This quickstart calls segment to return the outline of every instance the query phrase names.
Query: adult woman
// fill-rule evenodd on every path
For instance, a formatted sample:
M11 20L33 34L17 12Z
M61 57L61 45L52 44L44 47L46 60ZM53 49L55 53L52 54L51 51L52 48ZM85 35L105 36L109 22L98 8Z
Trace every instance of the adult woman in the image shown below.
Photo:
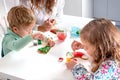
M44 31L42 32L50 30L54 25L57 21L58 22L63 14L63 9L65 2L64 0L20 0L20 4L25 5L27 7L28 7L33 10L33 11L35 15L37 20L36 23L38 26L35 28L38 29L40 31Z

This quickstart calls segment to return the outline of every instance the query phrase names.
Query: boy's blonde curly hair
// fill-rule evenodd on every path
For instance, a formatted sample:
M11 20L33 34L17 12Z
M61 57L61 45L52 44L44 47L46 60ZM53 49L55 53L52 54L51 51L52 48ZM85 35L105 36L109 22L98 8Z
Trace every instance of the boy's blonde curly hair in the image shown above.
M10 9L10 11L8 13L7 18L10 28L14 27L18 27L18 28L22 26L27 26L31 24L33 22L35 22L35 17L32 11L29 9L21 5L20 6L16 6Z

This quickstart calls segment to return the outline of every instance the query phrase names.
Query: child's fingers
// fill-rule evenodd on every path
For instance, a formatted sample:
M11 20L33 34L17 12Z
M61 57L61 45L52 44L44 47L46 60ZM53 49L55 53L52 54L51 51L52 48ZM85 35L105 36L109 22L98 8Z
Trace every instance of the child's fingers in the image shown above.
M72 45L71 46L73 51L77 50L81 48L82 48L82 44L81 43L77 41L73 41Z
M37 39L44 40L44 36L45 37L42 33L38 32L39 33L36 33L32 35L34 39Z
M73 60L71 60L71 61L66 63L67 70L68 69L72 70L71 69L75 66L73 65L77 64L77 61Z
M49 38L47 42L50 47L53 47L55 44L56 43L52 40L50 39Z
M40 40L44 40L45 36L43 35L39 35L39 38Z

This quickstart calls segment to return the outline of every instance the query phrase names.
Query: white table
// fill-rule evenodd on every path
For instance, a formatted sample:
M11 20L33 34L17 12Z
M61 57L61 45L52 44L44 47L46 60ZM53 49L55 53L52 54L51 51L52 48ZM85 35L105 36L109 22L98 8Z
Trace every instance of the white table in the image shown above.
M76 16L64 15L62 19L61 24L58 25L58 28L60 28L60 27L64 29L70 30L71 27L76 26L82 28L89 22L94 19L92 18L88 18L80 17ZM113 21L112 22L115 26L116 23Z
M56 25L56 27L65 29L66 30L70 30L72 26L73 27L75 26L78 27L82 28L90 21L94 19L90 18L86 18L75 16L65 15L64 14L60 24L58 25Z
M63 42L62 42L58 40L54 37L57 37L54 35L52 35L56 41L56 45L50 49L49 53L45 54L39 54L37 51L37 49L44 45L34 46L32 46L32 42L26 46L26 47L19 51L15 51L11 52L3 58L0 59L0 72L8 74L15 76L22 79L29 80L74 80L74 79L70 70L67 69L65 65L65 60L66 54L68 51L72 51L71 48L71 43L73 40L72 38L71 40L69 33L65 41ZM90 21L92 20L92 19L77 17L71 16L67 16L67 15L63 17L63 20L59 26L66 27L66 29L68 29L72 26L80 26L81 28ZM81 63L87 68L89 68L90 63L86 60L80 60ZM63 62L58 62L58 58L61 57L65 58ZM49 36L50 35L53 34L48 32ZM13 79L11 80L15 80L17 79ZM0 74L1 77L1 73Z

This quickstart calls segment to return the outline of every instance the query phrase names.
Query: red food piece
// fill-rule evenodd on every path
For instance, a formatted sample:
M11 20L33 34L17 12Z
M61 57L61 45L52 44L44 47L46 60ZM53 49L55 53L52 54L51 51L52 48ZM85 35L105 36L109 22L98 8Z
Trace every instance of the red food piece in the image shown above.
M63 61L63 58L61 56L58 61L61 62Z
M51 29L50 32L51 32L55 34L56 34L57 30L55 29Z
M81 52L73 52L73 56L76 57L77 57L81 58L84 54Z
M56 29L52 29L49 31L55 34L57 34L57 32L64 32L64 30Z
M68 35L64 32L58 32L57 35L58 39L64 41L67 36Z

